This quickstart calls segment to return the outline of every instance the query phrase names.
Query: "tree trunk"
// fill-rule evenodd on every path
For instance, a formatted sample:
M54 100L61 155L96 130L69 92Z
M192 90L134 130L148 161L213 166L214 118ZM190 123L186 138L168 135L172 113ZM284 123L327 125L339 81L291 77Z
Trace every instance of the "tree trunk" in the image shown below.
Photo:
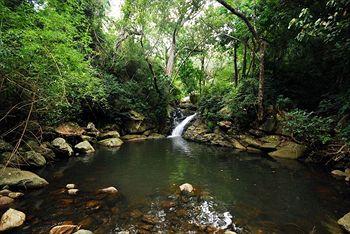
M265 55L267 44L264 40L260 40L259 57L260 62L259 69L259 80L258 99L258 121L262 121L264 117L264 99L265 79Z
M176 45L176 36L177 30L175 29L173 33L172 38L171 46L170 46L168 58L166 68L166 75L170 77L172 76L174 68L175 61Z
M242 78L245 79L246 77L247 60L247 45L248 41L246 39L244 43L243 54L243 58L242 73Z
M238 43L235 43L234 46L234 83L236 88L238 85L238 80L239 74L238 70L237 57Z
M200 95L202 94L202 90L203 82L205 71L204 64L205 66L205 57L206 56L202 55L201 60L201 67L202 75L200 77L199 85L200 91Z

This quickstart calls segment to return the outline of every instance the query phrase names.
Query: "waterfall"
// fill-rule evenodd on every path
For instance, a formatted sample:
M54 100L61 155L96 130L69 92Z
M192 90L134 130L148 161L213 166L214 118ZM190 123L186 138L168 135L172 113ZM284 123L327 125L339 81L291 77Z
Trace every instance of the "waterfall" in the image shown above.
M196 113L192 115L187 117L174 128L170 137L176 137L181 136L185 127L197 114Z

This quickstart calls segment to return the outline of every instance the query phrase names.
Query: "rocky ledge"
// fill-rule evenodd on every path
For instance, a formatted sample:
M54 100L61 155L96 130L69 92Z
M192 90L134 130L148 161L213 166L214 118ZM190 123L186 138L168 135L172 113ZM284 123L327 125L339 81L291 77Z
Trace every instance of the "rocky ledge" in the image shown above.
M203 143L220 146L229 147L242 151L245 151L255 153L260 153L264 152L272 157L288 159L298 159L304 156L307 149L307 147L301 144L295 142L290 138L286 136L275 134L277 133L267 134L260 130L254 130L244 133L238 133L232 130L232 123L225 121L220 122L214 130L210 130L206 124L198 117L185 131L183 137L188 140Z

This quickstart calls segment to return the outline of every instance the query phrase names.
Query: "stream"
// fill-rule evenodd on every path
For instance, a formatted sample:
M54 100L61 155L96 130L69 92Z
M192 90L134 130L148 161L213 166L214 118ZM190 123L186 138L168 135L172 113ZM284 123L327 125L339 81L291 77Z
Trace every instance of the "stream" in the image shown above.
M347 212L350 205L350 188L342 181L338 181L321 170L290 160L283 161L252 154L237 152L224 148L207 146L185 141L180 137L131 143L125 143L118 151L99 147L94 155L72 158L68 161L55 163L37 172L50 182L49 186L41 190L27 192L24 198L15 205L28 215L24 228L15 233L47 233L52 226L64 223L73 223L97 233L117 233L123 230L128 230L132 233L139 232L143 233L159 231L167 232L208 231L204 226L226 227L238 233L308 233L313 230L317 233L342 233L335 221ZM183 199L179 194L178 186L186 182L192 184L200 195ZM100 195L98 189L114 185L119 191L117 196ZM65 186L69 183L75 183L80 191L76 196L71 196L66 193ZM150 225L141 220L144 214L150 214L157 218L157 224Z

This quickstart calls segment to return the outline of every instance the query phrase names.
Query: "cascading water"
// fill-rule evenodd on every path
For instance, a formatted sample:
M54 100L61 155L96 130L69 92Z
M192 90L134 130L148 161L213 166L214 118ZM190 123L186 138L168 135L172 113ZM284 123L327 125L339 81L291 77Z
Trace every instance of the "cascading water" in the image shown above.
M177 137L181 136L185 127L197 114L198 113L196 113L192 115L187 117L181 122L176 126L172 132L172 134L168 137Z

